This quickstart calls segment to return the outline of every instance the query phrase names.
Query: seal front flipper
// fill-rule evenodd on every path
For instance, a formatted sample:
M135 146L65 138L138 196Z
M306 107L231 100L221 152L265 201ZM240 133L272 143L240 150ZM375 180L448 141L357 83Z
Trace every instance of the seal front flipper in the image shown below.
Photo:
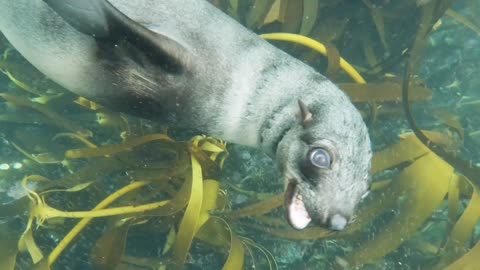
M168 117L175 121L175 116L184 95L184 91L188 88L186 79L192 72L194 62L192 53L179 42L166 35L153 31L127 16L108 1L104 0L43 0L53 12L57 14L64 22L72 27L71 31L75 31L93 41L94 46L88 49L93 59L89 61L99 67L83 73L96 73L91 78L93 87L84 86L80 87L66 87L74 92L91 99L114 110L152 119Z
M90 35L100 42L107 43L117 46L125 41L140 51L145 53L152 62L166 71L172 73L181 73L188 62L188 52L183 46L171 39L163 35L154 32L127 17L106 0L44 0L54 11L79 32ZM134 54L133 57L140 65L139 57Z

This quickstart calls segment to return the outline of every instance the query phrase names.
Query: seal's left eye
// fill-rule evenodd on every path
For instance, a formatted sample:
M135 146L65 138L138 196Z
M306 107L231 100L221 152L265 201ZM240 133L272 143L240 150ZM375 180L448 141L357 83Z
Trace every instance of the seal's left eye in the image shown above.
M316 167L321 168L329 168L332 160L330 155L328 151L322 148L315 148L311 150L310 150L308 154L308 158L311 164Z

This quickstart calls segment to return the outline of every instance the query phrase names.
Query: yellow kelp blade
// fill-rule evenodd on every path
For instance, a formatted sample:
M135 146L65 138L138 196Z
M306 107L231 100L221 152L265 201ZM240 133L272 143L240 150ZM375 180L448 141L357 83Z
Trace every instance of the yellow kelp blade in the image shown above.
M66 234L64 238L60 241L54 249L53 249L48 257L48 265L51 266L56 260L60 255L74 239L90 222L93 218L84 218L74 226L70 232ZM107 207L118 199L126 194L144 186L150 182L144 181L138 181L130 184L118 190L106 198L96 206L93 210L103 209Z
M189 196L188 195L189 201L185 213L179 226L177 237L173 249L173 253L176 269L182 269L187 257L192 241L197 229L197 225L199 221L203 197L203 187L202 183L203 179L202 174L202 169L198 161L192 153L191 157L192 167L192 172L191 176L192 180L192 184Z
M235 210L228 214L230 219L236 219L244 217L250 217L257 216L265 214L282 205L284 201L284 193L280 193L272 197L242 208Z
M264 22L263 20L262 26L276 22L282 23L284 22L285 10L286 5L285 5L281 3L285 1L283 0L274 0L276 1L272 4L271 8L265 17Z
M257 230L262 231L275 236L282 238L294 240L312 240L325 238L337 235L335 232L321 227L312 227L305 229L301 231L293 229L294 228L279 229L266 227L263 225L249 224L245 224L244 226L253 228Z
M32 94L40 96L42 95L42 93L36 89L35 89L27 84L17 79L8 71L4 71L3 73L8 76L9 79L18 87Z
M343 90L350 98L352 102L401 102L402 98L401 82L391 82L372 82L367 84L349 83L340 83L339 88ZM413 85L409 89L409 101L414 102L431 100L432 96L432 91L425 87L418 85Z
M200 212L199 222L197 225L197 230L203 226L208 220L210 217L210 213L208 212L217 208L217 201L219 190L219 185L218 181L217 181L209 179L208 180L204 180L203 185L203 189L204 193L203 200Z
M445 245L444 250L444 255L442 255L441 259L437 266L437 269L442 269L460 255L464 253L467 249L466 245L471 237L478 222L480 218L480 197L479 192L473 191L470 201L468 205L465 209L462 215L454 226L450 236ZM480 267L480 261L479 264Z
M457 174L455 174L451 181L450 180L448 195L448 214L449 226L450 224L448 231L450 231L457 218L458 214L460 210L460 192L459 181L461 181L461 177Z
M392 168L405 162L411 162L431 151L423 145L413 133L399 134L400 140L397 144L391 145L384 149L375 153L372 160L372 166L371 173L373 175L386 169ZM442 133L430 131L423 131L424 133L432 142L443 145L450 145L452 142Z
M462 24L476 33L476 34L480 36L480 27L477 26L470 21L466 18L457 12L451 9L447 9L445 13L445 15L446 15L452 18L458 22Z
M75 149L69 150L65 152L65 157L71 159L81 158L96 157L108 156L117 154L122 152L131 151L134 147L154 141L157 141L167 143L173 143L174 141L169 137L165 134L160 133L156 134L151 134L139 137L132 138L128 140L121 144L115 145L110 145L102 146L95 148L87 148Z
M115 269L120 263L125 249L128 231L134 219L131 218L126 220L120 220L119 224L115 224L113 228L110 229L101 236L96 242L91 254L91 260L93 265L95 269L100 270L111 270Z
M433 153L430 153L418 159L418 160L404 170L396 181L402 181L406 190L408 196L401 206L399 214L380 232L376 235L375 239L361 244L359 248L346 258L351 265L353 267L372 262L384 256L397 248L414 234L439 206L443 200L448 190L450 180L453 176L453 168Z
M479 269L480 248L480 241L478 241L475 245L469 252L459 259L444 269L446 270L474 270Z
M325 46L321 43L315 40L308 37L296 34L286 33L271 33L267 34L262 34L261 37L267 40L287 41L303 45L312 49L326 56L327 54L327 50ZM342 58L340 58L340 67L357 83L362 84L366 84L366 82L362 76L355 70L355 68Z
M244 262L244 254L245 252L243 244L239 238L230 230L230 240L231 244L229 252L229 255L222 269L225 270L234 270L239 269L237 270L245 269L243 268Z
M258 28L263 21L264 21L266 16L271 8L271 7L274 2L274 0L257 0L252 6L251 4L251 8L246 17L246 24L249 29L254 29Z
M228 257L222 269L227 270L239 270L243 269L244 259L245 252L243 244L233 231L231 229L226 221L220 218L216 217L211 217L199 230L196 236L199 239L211 245L229 249Z
M33 236L33 217L31 216L28 223L27 228L18 241L18 250L21 251L28 251L31 257L34 264L35 264L41 261L44 257L42 252L38 246L37 245Z
M20 107L26 107L32 109L41 113L48 117L54 123L60 128L79 134L86 137L91 137L93 133L89 130L85 129L80 126L76 124L71 120L64 117L56 112L52 111L47 105L36 103L31 101L26 98L12 95L5 93L0 93L0 97L13 104Z

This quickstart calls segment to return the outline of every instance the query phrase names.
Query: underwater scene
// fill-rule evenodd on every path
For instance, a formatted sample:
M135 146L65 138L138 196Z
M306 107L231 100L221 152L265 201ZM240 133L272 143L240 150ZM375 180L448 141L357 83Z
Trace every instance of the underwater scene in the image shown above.
M138 106L126 108L128 102L96 99L66 86L61 75L51 78L43 73L43 66L33 66L46 54L59 74L76 64L58 67L56 59L63 56L40 44L34 54L24 54L25 44L14 32L17 15L8 17L8 10L30 9L24 0L0 0L0 270L115 270L224 269L450 269L480 270L480 0L210 0L207 10L213 18L222 12L242 25L232 29L250 28L253 41L247 47L231 49L253 50L263 39L328 78L349 97L350 101L331 110L347 124L359 113L368 130L372 152L352 150L348 158L333 154L319 146L291 161L276 151L295 142L281 143L290 130L273 130L273 155L261 147L251 147L249 130L243 131L239 143L228 141L228 136L216 136L202 126L218 127L220 117L204 121L203 112L221 112L216 107L223 106L225 112L236 110L235 101L246 97L231 97L233 106L202 101L211 92L197 93L189 97L191 126L175 126L175 121L145 116L145 111L156 111L158 103L148 100ZM135 21L122 14L129 1L84 1L104 19L81 25L82 15L64 7L61 1L31 0L97 43L96 58L112 34L121 41L116 52L148 70L158 68L171 73L161 79L169 81L183 71L179 54L169 54L173 44L165 47L152 41L147 22ZM328 199L319 199L315 208L307 203L310 200L304 188L322 184L312 184L311 173L320 179L336 168L351 176L363 172L359 166L367 165L368 175L327 186ZM312 128L316 112L307 108L310 103L302 95L298 112L287 114L298 121L299 130ZM323 123L334 123L343 133L351 134L359 148L369 146L368 139L358 137L364 123L342 126L342 122L325 119ZM221 35L222 23L196 34L199 40L218 38L218 43L237 35ZM205 19L195 19L191 12L171 14L202 29ZM327 209L326 213L351 200L341 214L316 215L312 209ZM153 50L162 58L157 61L146 62L142 50ZM246 58L241 68L254 69L263 58ZM176 1L166 6L183 5L207 6L201 0ZM300 166L301 180L290 180L289 166ZM280 94L267 85L261 95L273 99ZM335 167L339 160L352 160L353 167ZM218 52L227 64L233 58L230 51ZM57 35L39 38L39 41L70 38ZM132 10L148 1L130 0ZM47 27L54 27L51 19L37 20ZM276 84L296 85L278 76ZM271 71L259 68L258 77ZM94 26L104 23L109 29ZM297 107L297 97L290 97Z

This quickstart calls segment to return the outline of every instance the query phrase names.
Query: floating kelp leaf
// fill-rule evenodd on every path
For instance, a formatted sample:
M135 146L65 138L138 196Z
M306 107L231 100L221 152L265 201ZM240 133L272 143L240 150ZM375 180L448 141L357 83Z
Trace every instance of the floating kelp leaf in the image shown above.
M457 12L451 9L447 9L445 13L445 15L446 15L452 18L466 27L470 29L480 36L480 27L477 26L470 21L466 18Z
M407 198L400 207L399 214L382 229L382 231L376 234L374 239L364 243L347 258L352 267L372 262L380 258L394 250L413 235L421 226L424 222L440 205L448 190L448 185L450 180L453 175L453 168L433 153L429 153L419 159L403 171L397 181L401 181L407 192Z
M199 223L200 213L203 198L202 173L202 169L197 159L192 155L191 161L192 165L192 173L191 177L192 184L189 196L188 195L189 201L178 230L176 241L173 247L173 251L175 263L175 268L181 269L185 263L190 246L197 229Z
M302 35L308 36L311 32L316 22L319 10L319 0L304 0L303 3L303 17L300 30L299 33Z
M122 170L128 169L132 166L118 159L108 158L98 158L89 160L80 168L76 170L73 174L65 174L62 178L55 180L56 187L64 187L69 188L79 184L85 183L90 181L93 179L101 179L101 177L105 176L114 172Z
M222 269L225 270L233 270L237 269L239 270L244 269L243 264L244 266L244 259L245 253L244 249L243 244L237 236L230 230L230 239L231 247L230 245L229 255Z
M46 104L51 102L51 101L59 99L63 97L64 93L59 93L55 94L49 95L44 95L37 97L29 99L33 102L42 104Z
M227 14L237 20L238 20L239 2L241 0L229 0L229 4L227 10Z
M75 103L81 106L90 110L95 111L99 110L103 108L104 107L100 105L83 97L79 97L73 101Z
M28 152L15 143L11 141L10 140L10 144L17 150L28 158L38 163L43 164L53 164L62 163L63 159L63 158L58 155L54 153L45 153L33 154Z
M59 242L55 248L50 254L48 258L48 266L52 265L63 251L85 227L89 224L92 219L91 217L86 217L76 224L68 234ZM145 181L137 181L139 182L134 182L116 191L116 192L105 199L96 206L91 210L98 210L103 209L107 207L121 197L128 193L129 193L149 184L149 182Z
M244 226L253 228L260 231L282 238L286 239L297 240L309 240L322 239L338 235L336 232L320 227L310 227L300 231L292 228L285 228L279 229L275 228L271 228L260 225L252 224L244 224Z
M168 253L171 249L172 248L174 243L175 243L176 236L176 232L174 228L172 227L169 231L166 238L165 244L162 250L162 255L164 255Z
M399 135L400 141L399 143L389 146L383 150L376 152L373 157L371 173L375 174L386 169L396 166L405 162L411 162L431 151L420 142L413 133L407 133ZM430 131L424 131L428 138L434 142L443 145L451 145L452 142L449 137L441 133Z
M79 134L83 136L90 137L92 136L92 132L81 127L77 125L71 120L65 118L59 114L51 110L45 105L33 102L26 98L12 95L4 93L0 93L0 97L1 97L7 101L12 103L17 106L30 108L39 112L43 114L49 118L54 123L59 127Z
M70 188L64 189L50 189L41 193L43 195L47 193L56 192L78 192L83 190L91 186L94 182L93 181L89 181L91 182L82 183L74 186Z
M220 186L219 182L215 180L208 179L203 181L203 186L204 194L200 212L199 223L198 221L197 229L203 226L207 222L210 217L210 213L209 212L213 210L218 208L217 205L217 200L220 190Z
M314 39L333 44L341 38L344 34L347 28L347 26L350 20L347 18L340 18L331 14L325 14L325 17L321 18L321 22L317 23L314 27L312 31L309 36ZM324 1L319 3L323 6ZM320 11L322 8L320 6Z
M373 83L364 84L346 83L339 83L339 88L343 90L350 98L354 102L400 102L402 98L402 91L400 83L388 82L382 82L378 83ZM410 88L409 100L413 102L426 101L432 99L432 91L424 86L416 85Z
M235 210L228 214L230 219L236 219L244 217L250 217L262 215L269 212L273 209L280 207L284 201L284 194L282 193L271 197L271 198L263 200L259 202L245 207L240 209Z
M119 223L121 224L115 224L113 228L110 229L101 236L96 242L92 251L91 257L93 266L99 270L115 270L121 261L125 248L127 237L128 231L134 220L131 218L126 220L120 220Z
M448 231L452 231L451 230L458 216L460 209L460 190L459 183L462 179L461 178L458 174L455 174L452 178L449 185L448 198L448 218L449 222Z
M304 1L294 0L284 0L283 2L282 0L282 5L286 5L285 10L285 15L284 22L281 26L281 30L282 32L291 33L298 33L300 26L302 22L302 18Z
M273 255L269 250L258 244L254 241L250 239L243 237L241 238L245 247L249 252L249 254L253 254L252 249L254 248L258 250L262 253L263 253L267 261L268 265L268 269L272 270L276 270L279 269L278 265ZM256 269L257 267L255 263L255 259L254 261L252 257L252 262L251 269Z
M382 68L378 65L379 61L371 44L371 41L366 38L368 37L364 37L363 42L363 50L365 57L366 60L368 64L372 69L370 72L374 73L379 71Z
M89 148L77 149L69 150L65 152L65 157L71 159L93 157L98 157L114 155L122 152L131 151L135 147L149 142L156 141L167 143L173 143L173 140L166 135L167 134L151 134L140 137L131 138L123 143L118 145L112 145L102 146L95 148Z
M339 232L335 237L346 237L351 238L353 234L361 231L366 225L370 224L373 220L386 211L395 208L398 199L405 191L405 183L401 181L401 174L389 182L388 187L383 190L380 190L376 192L372 191L366 200L361 206L358 212L356 220L351 224L343 231Z
M327 52L327 58L328 62L326 74L327 77L332 80L335 80L337 74L340 69L340 55L338 49L336 48L331 44L326 44Z
M261 37L267 40L288 41L303 45L312 49L322 54L323 55L327 55L327 50L325 46L321 43L311 38L306 37L301 35L286 33L270 33L268 34L262 34ZM365 84L366 82L361 75L357 72L355 68L342 58L340 58L340 66L356 83L361 84Z
M9 71L3 71L4 74L7 75L10 80L17 86L21 89L22 89L32 94L39 96L43 95L42 94L41 92L37 90L32 87L21 81L16 79Z
M433 112L432 115L439 120L448 126L456 131L462 140L464 139L464 129L461 124L458 116L451 113L447 111L442 111L438 110Z
M262 22L264 21L266 16L275 0L262 0L258 1L254 1L254 3L251 7L246 17L246 23L247 27L251 29L255 29L259 27Z
M478 241L472 249L466 254L444 269L447 270L468 270L472 269L473 270L478 269L479 262L478 261L480 257L480 241Z
M81 136L75 133L57 133L52 139L52 141L54 141L60 138L64 138L65 137L73 139L82 143L88 147L90 148L94 148L98 147L93 143L91 142L86 138Z
M222 269L226 270L235 269L243 269L244 259L245 253L243 245L241 241L231 229L226 221L217 217L212 217L200 228L196 236L196 237L209 244L229 249L228 257Z
M225 180L223 183L236 192L243 194L256 200L261 201L268 199L272 197L272 194L270 193L259 192L252 190L248 190L243 188L238 185L231 183L230 182Z
M373 5L370 0L363 0L363 1L369 8L370 9L372 18L383 46L386 54L389 54L390 50L387 41L386 37L385 28L384 16L382 12L382 8L380 7L373 6Z
M443 250L443 254L440 261L437 266L437 269L442 269L460 255L464 253L467 249L466 244L468 244L468 240L472 237L475 227L480 219L480 195L478 191L473 191L470 201L468 205L465 209L462 215L457 222L453 228L445 246Z
M41 125L51 125L49 126L55 125L51 120L46 117L45 116L34 113L21 112L17 112L15 113L11 113L1 114L0 117L0 122L13 123L20 124Z
M105 126L115 128L122 130L128 130L128 122L125 117L124 118L121 114L113 113L109 112L105 110L100 111L102 112L97 112L96 115L97 119L97 123L101 125L101 126Z
M38 263L39 262L43 259L43 254L39 247L37 245L34 239L33 234L33 216L31 216L27 225L26 229L18 241L18 250L22 252L27 251L31 257L34 264Z
M281 10L286 7L286 5L282 5L282 2L284 2L284 0L275 0L270 9L263 22L263 25L272 24L270 23L278 22L283 23L284 21L285 13L285 9Z

